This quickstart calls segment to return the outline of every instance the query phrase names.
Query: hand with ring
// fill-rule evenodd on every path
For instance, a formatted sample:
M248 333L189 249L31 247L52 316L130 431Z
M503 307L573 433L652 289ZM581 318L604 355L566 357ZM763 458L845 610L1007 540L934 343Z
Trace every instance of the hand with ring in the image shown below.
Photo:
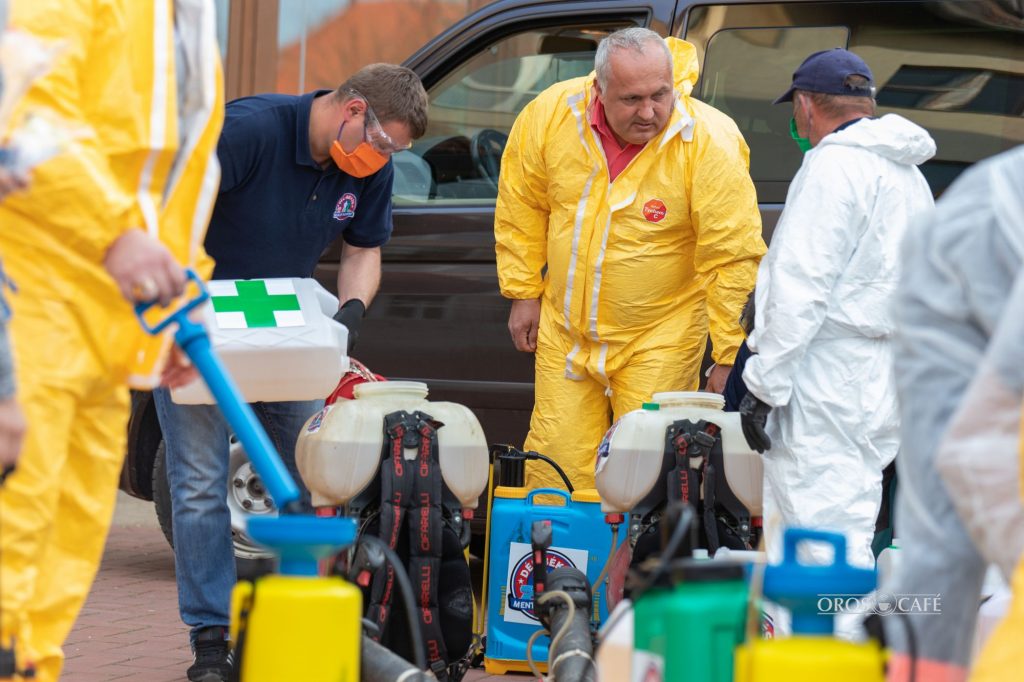
M104 267L114 280L125 299L132 303L151 301L157 301L165 307L185 290L186 272L176 261L168 249L159 241L140 229L132 229L123 234L110 245L104 259Z
M132 300L136 302L143 302L155 300L157 293L157 286L152 278L146 277L132 285Z

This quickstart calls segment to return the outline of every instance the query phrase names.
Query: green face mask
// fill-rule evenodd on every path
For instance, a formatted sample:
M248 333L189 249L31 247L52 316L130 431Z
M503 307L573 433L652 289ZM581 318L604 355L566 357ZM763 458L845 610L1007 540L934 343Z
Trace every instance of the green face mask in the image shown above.
M802 153L805 153L812 149L812 145L809 139L804 137L799 136L796 123L795 118L791 118L790 125L790 131L792 139L795 141Z

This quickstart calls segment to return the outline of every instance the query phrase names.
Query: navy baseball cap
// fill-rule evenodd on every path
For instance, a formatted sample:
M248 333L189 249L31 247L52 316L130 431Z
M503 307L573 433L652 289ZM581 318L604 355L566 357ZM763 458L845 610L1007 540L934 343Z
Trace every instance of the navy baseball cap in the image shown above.
M874 83L872 74L866 63L856 54L841 48L835 48L814 53L808 57L804 61L793 74L791 86L785 93L775 100L773 104L792 101L794 90L800 90L827 94L872 97L874 93ZM852 75L858 75L868 79L868 87L854 88L845 85L846 79Z

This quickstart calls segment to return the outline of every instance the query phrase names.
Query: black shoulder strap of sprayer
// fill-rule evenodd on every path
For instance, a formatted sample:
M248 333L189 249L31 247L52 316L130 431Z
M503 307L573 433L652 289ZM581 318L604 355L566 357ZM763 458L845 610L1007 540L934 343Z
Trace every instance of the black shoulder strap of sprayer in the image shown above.
M720 474L712 464L712 450L721 443L720 429L717 425L701 420L695 423L684 419L672 423L666 431L665 455L672 457L673 465L667 480L667 497L669 502L680 501L689 504L695 509L703 509L702 517L709 553L715 553L720 544L715 517L715 489L716 477ZM701 500L701 485L703 481L704 496Z
M380 536L393 549L397 549L404 519L407 525L409 542L408 572L416 590L419 621L431 668L442 675L447 662L447 653L440 621L438 603L438 587L442 553L442 510L443 480L440 471L437 430L442 425L423 412L398 411L385 416L384 422L385 438L381 469ZM381 637L387 628L396 587L393 567L389 563L377 571L373 578L368 619L377 624ZM415 450L415 459L405 459L405 450Z

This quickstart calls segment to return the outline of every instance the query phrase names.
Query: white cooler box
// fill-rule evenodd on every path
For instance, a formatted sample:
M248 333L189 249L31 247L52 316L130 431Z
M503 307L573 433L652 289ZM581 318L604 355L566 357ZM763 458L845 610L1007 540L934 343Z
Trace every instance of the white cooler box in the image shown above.
M203 319L210 335L213 347L240 389L246 402L266 402L309 400L328 397L348 368L347 345L348 329L331 318L338 311L338 300L313 279L299 278L279 278L260 280L215 280L207 283L211 299L203 308ZM171 392L172 401L181 404L211 404L216 402L201 379Z

